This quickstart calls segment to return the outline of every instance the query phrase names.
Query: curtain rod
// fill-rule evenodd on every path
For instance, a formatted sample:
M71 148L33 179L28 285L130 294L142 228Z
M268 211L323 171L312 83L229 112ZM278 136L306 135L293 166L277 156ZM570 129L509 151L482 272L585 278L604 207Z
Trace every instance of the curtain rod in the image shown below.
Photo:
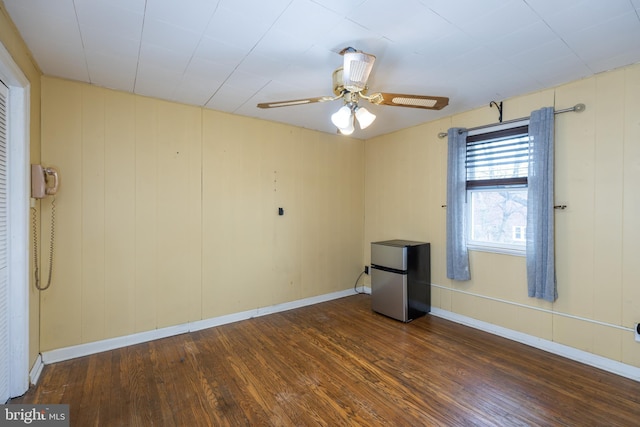
M468 131L473 131L496 126L513 123L529 119L531 117L524 117L522 118L514 119L493 124L488 125L484 125L472 128L466 129ZM554 114L559 114L569 112L583 112L586 108L585 104L579 103L572 107L564 109L554 111ZM442 132L437 134L440 139L448 137L448 133Z

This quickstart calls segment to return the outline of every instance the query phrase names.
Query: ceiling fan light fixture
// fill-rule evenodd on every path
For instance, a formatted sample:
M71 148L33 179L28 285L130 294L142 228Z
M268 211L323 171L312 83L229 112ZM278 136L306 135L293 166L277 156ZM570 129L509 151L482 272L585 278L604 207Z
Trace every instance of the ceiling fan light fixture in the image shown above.
M370 112L364 107L358 107L355 112L356 119L357 119L361 129L365 129L373 123L377 116Z
M348 91L357 92L362 91L366 86L367 81L375 60L375 56L362 52L356 51L354 52L345 52L344 55L343 76L344 86Z
M340 129L347 128L353 122L352 117L352 113L351 109L348 105L344 105L336 112L331 116L331 121L336 127Z
M350 135L355 131L356 121L361 130L368 128L376 119L376 115L358 105L361 99L366 100L372 104L438 110L448 105L449 101L447 97L423 95L405 94L378 92L370 94L367 82L376 59L374 55L368 54L351 47L346 47L338 53L343 56L343 65L334 70L332 77L333 90L334 96L324 96L311 98L264 103L258 103L257 108L272 108L301 105L311 103L326 102L342 99L343 105L335 113L331 114L331 120L341 135Z
M340 134L345 135L347 136L352 134L354 132L355 128L353 121L353 119L351 119L346 127L340 128L339 129Z

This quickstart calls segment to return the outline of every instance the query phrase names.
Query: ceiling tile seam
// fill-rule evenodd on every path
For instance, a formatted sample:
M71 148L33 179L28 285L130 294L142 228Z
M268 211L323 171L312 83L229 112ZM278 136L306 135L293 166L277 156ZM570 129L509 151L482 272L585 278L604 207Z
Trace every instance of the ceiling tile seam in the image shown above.
M584 64L584 62L567 44L564 40L560 38L557 34L541 16L528 4L527 0L522 0L522 2L526 4L540 19L558 38L562 40L563 44L565 44L574 55ZM468 36L473 37L473 35L469 34L465 29L455 24L442 15L432 8L426 7L430 12L439 17L453 27L456 28ZM521 69L521 64L508 61L508 62L516 67L516 68ZM484 43L479 44L495 53L495 50L491 48ZM537 78L535 83L542 84ZM417 54L419 52L414 52Z
M439 17L452 27L457 29L466 35L472 38L473 39L477 39L471 34L464 30L466 29L461 27L452 22L444 16L439 13L435 10L433 8L427 7L426 9L433 13L435 15ZM494 50L489 48L485 43L479 43L478 46L480 46L485 47L493 52L494 52ZM424 53L420 53L419 51L416 51L415 54L424 55ZM523 0L522 1L526 3L526 2L527 1Z
M313 3L324 8L325 9L332 12L338 13L340 12L336 10L329 7L324 4L321 3L317 0L309 0ZM345 17L354 10L361 6L361 5L367 1L368 0L360 0L360 2L352 7L349 11L344 13Z
M174 99L178 95L175 93L181 85L185 78L186 72L188 70L191 63L195 57L198 49L200 45L205 37L205 32L203 31L200 38L191 55L186 65L181 77L180 82L178 86L175 90L173 94ZM211 14L205 28L207 28L213 19L217 12L220 6L220 0L216 4L215 8ZM203 105L206 105L206 101Z
M249 97L236 108L233 110L233 114L234 113L241 109L246 104L251 100L266 87L273 81L271 80L267 81L263 86L258 89Z
M82 48L84 64L88 79L91 85L92 81L87 59L87 54L83 37L76 5L76 0L72 0L74 14Z
M291 6L294 0L290 0L288 4L271 24L268 29L264 32L260 38L251 48L243 58L238 63L222 82L214 92L207 100L204 104L206 106L215 96L219 91L226 83L236 70L242 65L249 55L253 52L256 47L265 37L283 15ZM239 107L233 110L235 113ZM271 79L267 84L271 82Z
M373 32L381 37L385 36L381 33L372 28L367 27L347 16L346 15L345 19L353 24L358 26L368 31L369 31ZM337 53L341 53L340 52L343 48L338 48L340 49L333 52Z
M250 101L256 97L259 93L271 83L274 82L272 78L259 88L249 97L237 107L232 111L235 113L243 107ZM347 17L345 19L362 28L367 30L374 31L367 28ZM316 2L315 0L310 1L318 5L329 11L336 12L331 9L321 4ZM274 25L275 25L282 14L274 21ZM384 39L391 41L383 35L379 35ZM290 2L286 9L282 12L284 13L288 8L292 2ZM252 49L259 44L260 40ZM336 50L335 53L340 53L340 51ZM206 102L208 103L211 99ZM239 65L245 60L243 60Z
M459 27L449 20L444 16L438 13L437 11L430 7L426 7L428 10L434 14L442 19L450 25L456 28L460 29Z
M140 42L139 42L135 73L132 91L134 93L136 93L136 88L139 70L140 64L140 58L142 47L142 43L145 24L146 20L147 4L147 0L144 0L144 8L142 18L142 23L140 31Z
M594 71L574 49L569 45L564 38L560 36L550 24L541 16L529 2L528 0L522 0L529 8L544 24L557 38L559 40L569 49L572 53L589 71L593 73Z
M593 72L591 68L571 47L548 23L529 3L527 0L521 0L544 24L571 52L586 68ZM464 29L453 23L433 9L432 8L428 8L430 11L441 18L452 26L456 28L468 36L472 37L474 36L470 34ZM484 43L480 44L486 48L493 51L495 51ZM514 65L518 65L511 63Z

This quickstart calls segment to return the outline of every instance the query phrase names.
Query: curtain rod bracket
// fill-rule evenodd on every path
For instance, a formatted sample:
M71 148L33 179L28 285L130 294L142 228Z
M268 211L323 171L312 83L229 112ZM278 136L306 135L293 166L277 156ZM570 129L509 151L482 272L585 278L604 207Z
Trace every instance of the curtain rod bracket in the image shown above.
M503 119L503 104L502 100L499 104L495 101L491 101L489 105L491 107L495 105L495 106L498 110L499 114L499 123L502 123Z

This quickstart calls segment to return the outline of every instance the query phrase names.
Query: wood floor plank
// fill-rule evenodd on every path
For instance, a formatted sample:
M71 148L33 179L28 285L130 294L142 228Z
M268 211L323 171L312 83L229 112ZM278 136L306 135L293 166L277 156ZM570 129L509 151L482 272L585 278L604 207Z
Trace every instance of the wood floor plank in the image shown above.
M89 362L86 376L83 380L82 389L82 396L87 398L82 399L80 405L74 413L75 421L77 425L93 426L97 427L104 412L110 407L109 402L110 395L109 391L109 382L103 379L111 376L111 365L110 360L111 352L105 352L96 357L88 358Z
M634 426L640 419L640 383L508 340L428 315L405 324L372 312L370 296L356 295L341 299L45 366L38 385L10 403L69 403L72 425L91 426L384 426Z

